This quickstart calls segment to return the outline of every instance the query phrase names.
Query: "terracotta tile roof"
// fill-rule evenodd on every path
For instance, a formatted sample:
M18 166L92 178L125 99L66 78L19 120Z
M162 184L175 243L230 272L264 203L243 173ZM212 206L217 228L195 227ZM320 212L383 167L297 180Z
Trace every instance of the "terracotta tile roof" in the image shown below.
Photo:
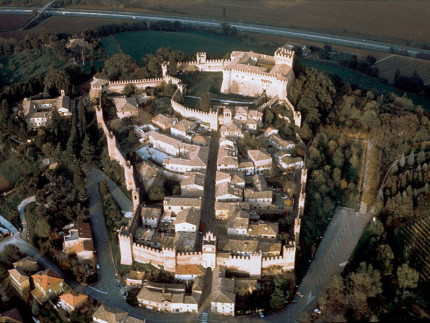
M41 271L31 276L34 281L38 283L40 287L46 291L50 289L51 287L56 286L65 281L60 277L51 269L48 269L44 271Z
M19 268L15 268L8 270L10 276L16 281L20 283L29 279L29 275L28 277L25 272Z
M78 231L78 234L79 238L90 239L92 239L91 225L89 223L83 222L78 222L76 226Z
M175 274L178 275L204 275L205 273L205 268L204 270L203 266L194 264L187 264L185 265L177 265L176 268Z
M265 149L261 148L263 149L248 150L248 154L249 158L255 162L257 161L261 161L272 160L272 158Z
M171 126L171 129L175 129L181 132L187 133L190 129L194 126L195 122L190 121L186 119L184 119L175 124L176 125Z
M167 127L178 121L178 118L161 114L158 114L158 115L152 118L152 123L156 125L158 124L162 124L163 126Z
M84 302L88 299L88 296L86 294L73 292L72 291L68 291L68 292L62 294L59 298L64 302L74 307L78 306Z
M128 313L112 307L102 304L96 311L93 315L93 318L96 318L103 321L110 323L114 323L123 322L128 315Z

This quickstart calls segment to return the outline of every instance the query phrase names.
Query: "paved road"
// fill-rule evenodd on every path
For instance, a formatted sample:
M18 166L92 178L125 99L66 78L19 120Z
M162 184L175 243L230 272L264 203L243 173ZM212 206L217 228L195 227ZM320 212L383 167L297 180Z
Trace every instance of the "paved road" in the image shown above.
M212 132L211 139L208 156L208 162L205 179L203 196L202 199L202 215L201 220L206 224L206 228L205 232L211 231L216 234L215 217L215 182L217 166L217 160L219 145L219 141L220 137L218 132Z
M398 51L407 51L409 56L413 56L420 52L430 54L430 50L426 50L389 43L356 38L305 31L288 28L283 28L270 26L233 22L228 22L231 26L236 28L240 31L258 33L286 37L290 37L300 39L358 48L386 52L392 52L392 48ZM121 12L121 13L109 11L83 10L81 9L55 9L48 12L54 16L89 17L113 19L125 19L137 21L139 20L150 21L178 21L185 24L192 24L204 27L219 28L222 21L216 20L211 20L173 16L149 14L142 14L130 12ZM0 13L21 14L27 14L31 13L33 8L29 9L15 8L0 8Z
M0 215L0 224L12 233L12 235L15 235L19 233L18 229L14 227L12 223L7 220L7 219Z

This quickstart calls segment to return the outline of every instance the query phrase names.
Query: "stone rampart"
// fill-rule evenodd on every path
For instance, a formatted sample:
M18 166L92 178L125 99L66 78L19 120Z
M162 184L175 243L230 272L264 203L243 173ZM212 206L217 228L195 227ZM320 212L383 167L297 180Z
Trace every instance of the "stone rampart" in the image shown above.
M128 84L132 84L138 89L145 89L148 87L156 87L161 85L165 80L162 78L153 78L149 79L130 80L118 81L111 81L108 83L107 90L108 93L121 93L126 85Z
M178 253L176 259L177 257L177 265L185 265L189 264L200 265L203 263L203 257L202 252L186 252L184 253Z
M288 99L289 98L285 98L284 100L286 104L287 107L291 110L293 114L294 120L295 125L300 128L301 126L301 115L300 111L296 111L293 105Z
M132 245L133 257L136 262L143 263L150 263L155 266L160 267L160 266L164 266L164 261L163 254L162 250L157 249L142 245L141 244L133 243Z
M171 104L174 111L178 113L183 117L185 118L196 119L209 124L211 129L216 131L218 128L218 113L216 112L205 112L188 108L179 103L174 100L175 95L171 100Z

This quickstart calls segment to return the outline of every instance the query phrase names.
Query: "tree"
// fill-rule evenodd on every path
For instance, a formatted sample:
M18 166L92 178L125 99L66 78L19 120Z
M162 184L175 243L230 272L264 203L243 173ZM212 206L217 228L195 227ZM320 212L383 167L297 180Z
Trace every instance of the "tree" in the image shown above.
M382 293L382 288L381 275L379 271L374 269L372 265L361 262L356 272L352 273L348 276L351 283L351 292L357 290L361 292L368 297L375 297Z
M174 55L170 55L169 57L167 71L168 75L172 75L172 76L176 74L177 72L177 61Z
M402 169L405 165L405 161L406 163L405 156L403 153L402 155L399 162L399 165Z
M49 237L49 236L51 229L49 224L46 218L42 217L41 217L36 221L34 230L38 237L45 238Z
M274 281L275 287L275 289L270 298L269 303L271 308L275 310L280 309L288 302L289 293L287 289L287 281L280 277L275 277Z
M63 89L67 95L70 92L71 88L71 82L70 77L65 71L57 69L51 69L45 76L44 81L44 85L48 87L50 89L55 88L58 94L62 91Z
M426 157L425 152L422 150L420 150L417 155L416 160L418 164L420 164L425 161Z
M386 276L386 275L390 275L393 269L392 261L394 258L394 254L392 250L388 244L382 244L377 247L376 254L376 259L380 265L382 269L382 274Z
M409 166L413 166L415 161L414 151L413 148L409 156L408 157L407 162Z
M160 186L156 185L152 185L154 186L151 186L148 192L148 197L150 201L154 202L163 200L165 195L164 189Z
M383 224L380 220L375 218L370 224L368 229L371 234L376 236L379 237L383 234L385 230Z
M200 101L198 102L198 106L201 111L207 112L211 111L212 107L212 105L210 101L210 98L208 94L203 94L201 97Z
M134 84L129 83L125 85L123 90L122 93L126 96L128 97L134 94L135 94L136 90L136 88Z
M402 266L398 267L397 272L398 281L399 283L399 287L404 290L405 289L409 288L413 289L417 287L419 278L419 273L415 269L410 267L406 262Z
M86 135L84 140L82 144L81 157L85 160L90 163L94 162L95 158L96 151L93 145L90 141L90 139L88 135Z

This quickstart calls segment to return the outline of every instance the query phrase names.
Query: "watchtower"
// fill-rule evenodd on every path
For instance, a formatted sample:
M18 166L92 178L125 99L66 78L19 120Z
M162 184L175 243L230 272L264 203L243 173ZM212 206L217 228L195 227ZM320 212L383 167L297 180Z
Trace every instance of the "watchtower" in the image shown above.
M196 54L197 64L206 64L207 59L206 54L206 52L197 52Z
M279 48L275 51L274 55L275 59L275 64L285 64L291 67L293 66L294 52L294 51L283 48Z
M207 232L205 236L203 238L202 253L203 259L203 267L207 268L211 267L210 268L214 269L216 266L216 238L213 234L212 232Z

